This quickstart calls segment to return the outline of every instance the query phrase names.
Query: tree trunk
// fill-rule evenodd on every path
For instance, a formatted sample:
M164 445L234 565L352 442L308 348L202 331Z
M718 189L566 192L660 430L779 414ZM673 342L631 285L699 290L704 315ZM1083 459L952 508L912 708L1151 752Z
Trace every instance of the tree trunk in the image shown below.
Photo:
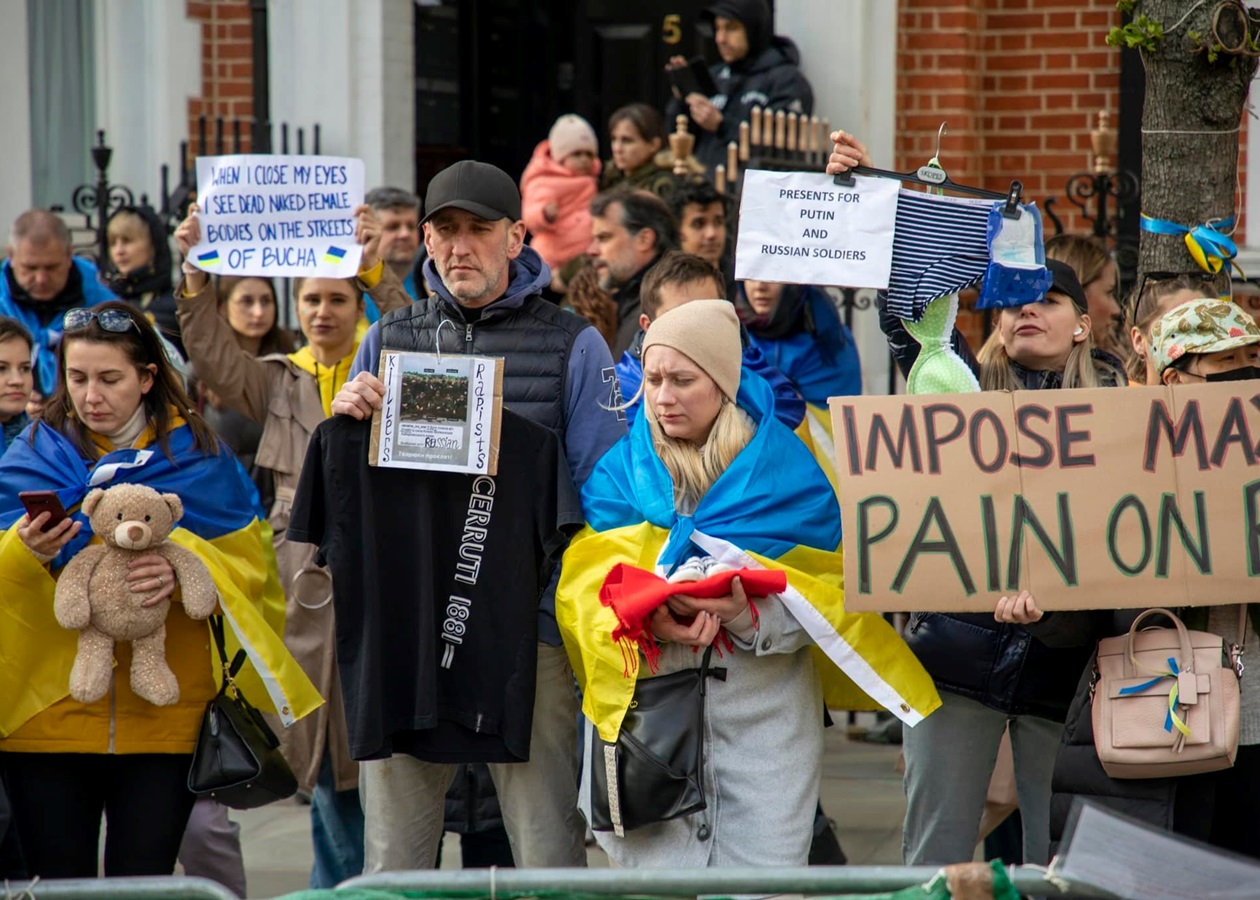
M1154 48L1140 51L1147 75L1143 117L1142 175L1142 211L1149 216L1192 228L1215 219L1226 219L1236 214L1240 122L1257 61L1249 47L1250 38L1260 35L1260 14L1228 0L1209 0L1195 7L1196 0L1139 0L1136 11L1163 25L1165 36ZM1200 272L1181 235L1165 235L1141 231L1139 272ZM1217 48L1215 62L1209 62L1209 49L1219 44L1213 30L1214 18L1220 46L1244 50L1238 54ZM1227 290L1228 265L1216 282L1220 289Z

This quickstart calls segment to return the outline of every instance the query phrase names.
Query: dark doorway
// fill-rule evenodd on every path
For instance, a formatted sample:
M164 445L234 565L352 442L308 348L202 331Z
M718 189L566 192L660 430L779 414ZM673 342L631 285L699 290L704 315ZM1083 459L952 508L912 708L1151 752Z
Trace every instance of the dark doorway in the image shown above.
M711 26L699 18L707 0L640 0L631 4L620 0L585 0L579 13L577 52L577 111L588 118L604 140L605 125L610 114L620 106L637 101L646 102L663 111L669 99L669 84L663 68L673 55L715 58Z
M610 113L623 104L642 100L663 109L669 97L664 65L671 55L716 57L709 27L699 17L708 0L442 0L436 5L417 5L415 22L416 186L422 193L433 174L452 162L469 157L491 162L518 178L534 149L560 113L577 112L589 120L600 137L602 154L607 159L605 124Z

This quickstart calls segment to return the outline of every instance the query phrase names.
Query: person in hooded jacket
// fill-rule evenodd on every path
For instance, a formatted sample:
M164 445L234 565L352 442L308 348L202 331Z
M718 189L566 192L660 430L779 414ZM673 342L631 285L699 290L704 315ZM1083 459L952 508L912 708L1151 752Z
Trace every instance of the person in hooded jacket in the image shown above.
M123 206L111 216L107 225L109 256L101 269L101 279L115 295L136 307L156 326L160 334L173 344L182 355L186 355L180 337L180 328L173 291L171 254L165 225L150 206Z
M1019 624L1003 618L1001 603L994 614L912 613L905 638L942 692L942 708L903 737L907 814L903 830L903 861L908 865L950 864L972 860L986 795L1003 732L1009 728L1014 756L1017 792L1024 825L1024 862L1045 865L1048 861L1050 787L1055 758L1077 678L1090 657L1088 647L1050 647ZM974 358L956 328L951 345L972 369L983 390L1043 390L1085 387L1123 387L1128 383L1121 359L1094 347L1087 297L1073 268L1057 260L1046 261L1054 282L1041 301L1000 310L997 326L1001 339ZM881 299L880 322L899 367L907 375L921 348ZM872 165L865 147L849 133L835 132L826 174L837 175L856 165ZM1002 603L1025 600L1027 592Z
M862 382L860 360L852 332L841 320L835 305L821 287L806 285L794 285L748 280L738 284L734 300L737 312L748 333L751 342L773 366L791 380L807 403L825 408L829 397L862 394Z
M286 590L285 643L328 702L316 714L280 735L282 749L298 780L299 788L312 793L311 817L314 848L311 888L329 888L362 872L363 863L363 817L358 798L358 768L350 753L344 707L333 653L335 628L329 574L315 563L316 547L289 541L286 535L295 488L311 434L330 413L333 397L348 377L359 344L357 326L364 313L363 291L354 279L305 278L294 281L300 327L309 344L294 353L275 353L257 358L245 347L220 311L215 288L207 274L187 263L176 297L185 340L200 379L228 407L263 425L254 463L273 472L274 498L269 515L280 578ZM382 229L370 205L356 208L356 239L364 245L360 278L387 268L379 250ZM202 234L195 203L174 236L185 256ZM412 303L401 286L395 295L377 300L383 313Z
M694 155L711 176L716 166L725 163L728 143L739 140L739 123L749 121L753 107L810 115L814 102L812 88L800 70L800 52L791 39L773 34L773 19L767 0L720 0L706 7L702 15L713 22L715 43L722 61L710 68L719 93L709 98L697 93L671 101L665 119L672 123L677 115L687 113L694 125L692 131L696 136ZM669 68L688 65L684 57L673 57Z
M53 394L57 386L57 349L62 337L64 316L69 309L87 307L118 299L100 280L98 267L93 261L73 255L73 243L69 229L58 215L44 209L30 209L21 214L13 221L8 240L8 258L0 264L0 315L17 319L34 339L33 363L35 378L35 400L37 405Z

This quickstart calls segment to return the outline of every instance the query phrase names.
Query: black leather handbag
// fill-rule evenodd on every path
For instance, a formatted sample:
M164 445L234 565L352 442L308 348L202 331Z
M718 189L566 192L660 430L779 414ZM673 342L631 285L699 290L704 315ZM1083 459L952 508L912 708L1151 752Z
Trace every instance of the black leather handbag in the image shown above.
M222 616L211 616L210 623L223 670L223 681L220 690L207 705L188 777L188 789L199 796L208 796L231 808L250 809L292 796L297 790L297 780L279 748L279 740L262 715L243 697L234 680L248 656L243 648L228 664Z
M605 742L594 732L590 754L592 830L624 835L626 831L692 814L706 808L703 780L704 709L707 677L725 680L726 668L710 668L712 645L705 649L700 669L688 669L657 677L638 680L632 700L615 743Z

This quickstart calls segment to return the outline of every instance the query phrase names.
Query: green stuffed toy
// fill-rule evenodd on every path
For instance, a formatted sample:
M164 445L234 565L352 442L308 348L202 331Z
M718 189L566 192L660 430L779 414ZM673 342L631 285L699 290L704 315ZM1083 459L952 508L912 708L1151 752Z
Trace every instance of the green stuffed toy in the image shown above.
M909 334L920 343L922 348L907 377L907 393L913 395L976 392L981 390L980 384L969 366L950 346L959 307L959 299L956 293L935 299L928 304L919 323L903 319L903 324Z

